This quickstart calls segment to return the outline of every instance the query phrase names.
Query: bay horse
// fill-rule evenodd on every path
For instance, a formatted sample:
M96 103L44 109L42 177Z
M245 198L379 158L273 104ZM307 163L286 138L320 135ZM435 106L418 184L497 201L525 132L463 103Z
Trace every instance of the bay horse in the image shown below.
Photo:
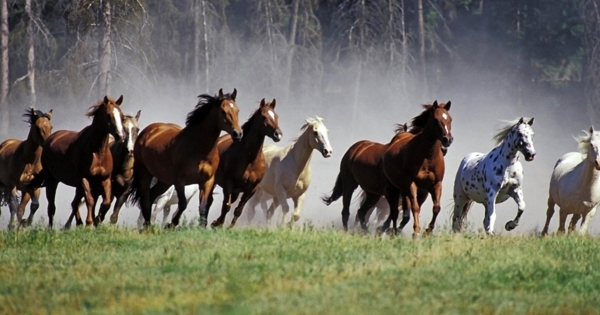
M13 229L15 224L15 215L19 224L24 225L30 225L39 206L40 187L32 182L41 172L42 168L41 161L42 145L52 132L52 125L51 121L52 113L52 109L47 113L31 108L30 107L23 116L30 125L29 133L26 140L8 139L0 144L0 184L3 201L8 204L10 211L9 229ZM26 205L31 199L30 214L27 220L22 220ZM21 199L19 203L18 198L17 191L21 191Z
M324 158L329 158L333 152L328 137L328 131L323 118L316 116L316 118L307 118L305 124L301 127L302 133L293 143L285 147L280 147L276 145L265 145L263 149L267 168L264 176L255 195L248 203L248 217L250 222L254 217L256 205L260 202L264 212L267 200L272 198L273 201L266 212L267 221L270 222L276 208L281 204L283 215L281 223L284 224L289 210L287 199L291 198L294 204L294 210L290 225L299 220L306 192L311 182L311 172L310 161L314 150L319 151Z
M234 142L228 134L219 138L217 145L220 157L220 161L216 175L216 184L222 188L223 194L223 201L220 216L212 222L211 227L221 227L232 204L237 200L238 196L242 194L240 201L235 210L231 225L233 227L242 213L244 207L247 202L255 193L265 173L266 167L265 157L263 153L263 146L265 137L269 137L275 142L279 142L283 136L278 124L278 116L275 111L276 101L268 102L263 98L258 109L253 113L248 121L242 125L244 136L240 142ZM209 198L208 209L212 205L213 197L212 191Z
M219 155L216 144L221 131L225 131L230 134L235 141L241 141L243 133L239 125L238 118L239 109L235 101L237 93L236 89L230 94L225 94L221 88L216 96L205 94L199 95L199 101L194 110L188 114L185 127L181 127L175 124L165 123L153 123L143 129L134 145L134 184L132 197L135 203L139 203L145 221L143 226L148 227L151 222L151 208L152 202L174 184L179 201L178 210L167 227L173 227L179 224L180 217L187 206L187 201L185 197L185 185L198 184L200 188L199 199L200 224L206 228L208 212L207 203L214 184L215 176L219 162ZM157 178L157 183L151 188L152 177Z
M454 196L453 229L456 233L461 231L466 220L467 214L473 201L485 205L485 214L483 223L485 231L493 236L494 224L496 216L494 204L503 202L512 197L519 207L515 219L505 224L505 229L510 232L517 226L526 205L523 196L522 186L524 174L518 153L521 152L524 156L526 161L532 161L536 154L533 142L534 133L532 128L533 118L527 121L522 117L519 119L509 123L500 130L494 137L496 145L491 151L486 154L474 152L467 155L461 161L455 177L454 188Z
M573 214L569 227L569 232L573 232L578 221L582 219L579 234L585 234L590 223L600 203L600 131L595 131L592 125L588 134L575 138L579 145L579 152L573 152L567 153L560 158L555 165L550 182L547 215L542 235L547 235L550 221L554 213L555 204L560 207L560 218L558 232L565 233L565 225L568 214Z
M132 189L133 179L133 166L134 162L133 155L133 148L139 132L139 126L138 122L141 113L140 109L135 116L129 115L124 115L123 122L123 127L124 137L123 141L115 141L111 136L110 145L110 149L113 160L113 171L111 177L111 185L112 195L116 200L110 220L111 224L116 224L118 220L118 216L121 208L127 200L128 196ZM65 225L65 229L69 228L76 213L72 212ZM103 219L106 213L101 213Z
M49 227L52 228L56 209L55 201L57 186L61 182L76 189L74 197L71 204L72 210L75 214L77 225L81 225L82 221L78 209L80 201L83 197L87 207L86 225L89 226L102 221L103 217L96 218L94 213L97 200L101 194L103 199L99 213L106 213L112 201L111 188L111 176L113 169L113 158L110 152L109 139L111 134L117 142L123 140L123 114L120 107L123 100L122 94L116 101L106 96L96 104L90 107L86 115L92 118L92 123L80 131L60 130L55 132L44 142L41 161L42 161L44 182L48 204L48 211Z
M421 229L419 219L420 207L430 193L433 200L433 217L426 232L432 232L439 212L442 184L445 168L443 148L450 146L453 141L451 130L452 118L449 113L451 102L438 104L437 100L433 104L423 105L424 111L412 119L408 132L399 132L387 145L366 140L359 141L350 147L343 157L340 166L340 171L331 195L322 199L328 205L343 196L342 222L346 231L348 229L349 209L354 190L360 186L365 193L365 197L361 204L357 214L363 230L368 231L365 218L367 211L375 205L383 194L389 204L390 214L381 229L385 230L393 222L393 233L397 232L398 205L400 196L402 199L403 218L399 226L400 230L407 224L410 218L409 208L414 216L413 236L419 236Z

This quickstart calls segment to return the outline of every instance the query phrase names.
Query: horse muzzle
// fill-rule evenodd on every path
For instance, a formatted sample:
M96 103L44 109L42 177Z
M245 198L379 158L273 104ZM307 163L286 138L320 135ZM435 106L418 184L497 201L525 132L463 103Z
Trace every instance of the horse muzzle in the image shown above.
M243 135L243 131L240 129L241 130L236 130L234 129L231 133L232 138L236 141L240 141L242 139Z
M324 148L321 152L324 158L329 158L332 154L332 149L328 148Z
M447 148L451 145L453 141L453 137L451 136L443 136L441 140L442 146Z
M282 138L282 132L278 130L277 130L273 133L272 137L271 137L274 142L279 142Z
M523 155L525 156L525 160L529 162L534 160L534 156L535 158L536 153L530 153Z

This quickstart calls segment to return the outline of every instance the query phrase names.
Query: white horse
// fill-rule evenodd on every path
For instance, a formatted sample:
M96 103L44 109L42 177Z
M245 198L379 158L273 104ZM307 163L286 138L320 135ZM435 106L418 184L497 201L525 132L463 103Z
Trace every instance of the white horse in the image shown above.
M288 198L292 198L294 205L294 212L290 225L300 218L304 198L311 181L311 174L310 161L313 150L318 150L326 159L332 155L332 149L328 137L328 132L323 119L318 116L314 119L309 117L301 128L303 132L293 143L284 148L274 145L265 145L263 149L267 168L264 176L255 195L248 201L248 218L250 222L254 218L256 204L260 202L264 212L266 208L266 200L272 198L273 202L266 212L268 224L271 220L275 209L281 204L283 213L282 224L286 222L286 217L289 211Z
M550 183L546 222L542 234L547 235L550 221L554 213L554 206L558 205L560 209L559 233L564 233L567 215L573 214L569 227L570 232L574 230L579 218L583 218L579 232L585 234L588 226L593 217L600 202L600 131L595 131L591 126L589 134L575 138L579 144L579 152L571 152L564 155L558 160L554 168Z
M163 223L162 221L163 228L168 222L168 217L170 213L170 207L174 205L178 205L179 198L178 200L177 194L175 190L175 186L171 186L168 190L156 198L154 202L155 206L152 212L151 218L151 222L154 223L158 214L163 210ZM195 184L185 186L185 195L188 204L191 199L199 190L199 186ZM140 215L137 222L140 231L143 227L144 219L140 209ZM153 177L153 186L156 183Z
M520 120L510 123L499 131L494 137L497 146L488 153L470 153L462 159L455 178L454 187L454 197L453 230L457 232L461 231L465 223L468 211L473 201L485 205L484 230L492 236L496 217L495 204L504 202L511 196L518 205L518 211L515 219L506 223L505 228L508 232L516 227L525 208L525 203L522 190L523 174L523 168L519 160L518 152L522 153L527 161L532 161L536 155L533 143L534 132L531 127L533 120L525 121L522 117Z

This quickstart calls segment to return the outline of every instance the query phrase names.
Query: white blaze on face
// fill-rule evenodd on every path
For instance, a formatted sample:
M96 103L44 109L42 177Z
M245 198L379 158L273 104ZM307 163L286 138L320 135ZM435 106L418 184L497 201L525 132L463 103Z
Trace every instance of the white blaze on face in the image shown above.
M442 116L444 120L447 120L448 119L448 115L446 113L442 113Z
M275 119L275 115L273 111L271 110L268 111L269 116L273 119Z
M234 105L231 101L229 104L231 108L234 108Z
M318 128L317 128L320 140L323 142L324 148L327 148L331 153L332 149L327 135L328 133L328 131L325 126L321 124Z
M129 122L128 122L125 127L128 131L127 148L130 152L133 151L134 146L133 137L133 130L134 126L133 123Z
M115 120L117 131L120 137L123 138L123 133L122 118L118 108L114 108L113 111L113 115Z

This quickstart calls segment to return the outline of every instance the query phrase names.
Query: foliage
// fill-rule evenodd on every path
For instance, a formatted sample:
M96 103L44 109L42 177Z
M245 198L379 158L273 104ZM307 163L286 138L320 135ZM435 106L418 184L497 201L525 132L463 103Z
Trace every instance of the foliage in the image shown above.
M37 229L13 233L1 232L0 237L0 308L1 314L48 313L283 313L299 314L330 313L350 314L403 312L412 313L492 314L556 313L565 314L598 313L598 293L600 289L600 272L595 264L600 258L600 241L587 237L488 237L443 234L414 241L403 237L384 240L367 236L348 234L329 229L319 230L306 226L303 232L280 229L207 230L184 227L176 231L152 230L146 233L103 226L97 229L81 229L59 232Z

